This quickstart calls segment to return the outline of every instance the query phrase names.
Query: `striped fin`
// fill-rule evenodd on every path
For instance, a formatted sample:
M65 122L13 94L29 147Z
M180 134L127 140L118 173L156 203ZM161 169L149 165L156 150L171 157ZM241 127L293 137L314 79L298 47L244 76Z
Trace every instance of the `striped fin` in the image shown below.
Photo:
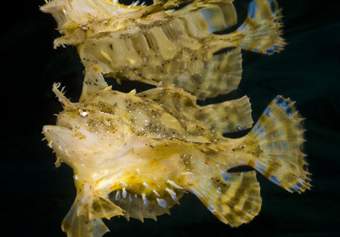
M302 119L296 110L293 103L290 99L286 99L278 95L264 112L246 139L248 139L248 144L253 144L256 156L249 164L273 182L290 192L296 192L300 193L311 187L310 182L310 174L307 169L307 163L304 158L305 156L301 149L304 140L303 135L304 131L301 124Z
M193 37L197 38L201 38L206 37L215 32L224 30L236 24L237 24L237 15L236 10L232 2L209 3L205 2L202 6L195 6L195 3L187 5L187 6L173 13L174 17L178 17L182 19L186 22L186 26L189 34ZM197 5L201 4L203 3L198 2Z
M167 110L172 114L185 113L190 114L199 108L196 104L196 97L192 95L180 88L172 87L158 87L153 89L152 89L136 94L141 97L150 99L160 104Z
M196 97L195 97L181 89L172 87L162 88L160 87L155 89L149 90L138 94L139 96L151 99L162 105L167 111L179 120L191 121L202 124L205 127L222 135L224 133L238 131L252 127L253 122L251 114L251 106L248 97L242 97L241 99L229 101L223 103L206 106L198 106L196 103Z
M224 54L214 55L212 59L207 62L193 75L185 80L175 80L174 84L185 89L195 95L200 99L215 97L222 94L226 94L238 88L242 75L242 63L241 48L235 48Z
M229 133L244 130L249 128L253 125L253 121L251 113L251 105L248 97L246 96L239 99L230 101L219 104L215 104L207 106L201 107L199 111L195 115L196 118L200 120L209 125L211 129L218 131L222 133Z
M229 173L223 172L218 176L203 179L196 183L191 188L191 190L208 208L220 221L233 227L236 227L249 222L258 214L261 208L260 186L256 178L256 172L252 171L251 172L237 173Z
M281 11L278 6L277 2L274 0L253 0L249 5L248 16L243 24L238 28L238 32L242 32L245 36L241 42L241 48L259 53L268 54L270 55L274 53L282 50L285 45L285 41L281 38L282 30L281 15Z

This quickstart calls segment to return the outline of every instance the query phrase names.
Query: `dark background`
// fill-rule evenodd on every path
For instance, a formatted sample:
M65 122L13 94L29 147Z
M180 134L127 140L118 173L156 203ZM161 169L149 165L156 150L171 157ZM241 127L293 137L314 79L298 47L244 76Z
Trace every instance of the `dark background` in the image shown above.
M244 76L239 90L224 98L236 98L246 93L251 98L255 121L272 98L279 94L290 97L297 102L298 109L306 119L307 141L305 148L313 177L313 190L302 195L288 193L259 176L262 188L263 208L259 216L250 223L239 228L233 229L221 223L192 195L187 195L179 206L173 208L171 216L161 216L158 222L148 220L143 224L135 220L128 222L121 218L116 218L110 222L111 233L106 236L246 236L311 236L315 237L340 236L340 158L339 154L340 140L340 17L338 1L294 0L280 0L280 4L284 10L285 34L288 44L284 52L270 57L244 52ZM1 236L51 236L64 236L60 229L60 224L75 196L71 169L64 165L57 170L54 166L54 155L42 140L41 129L44 124L54 123L54 116L61 108L51 91L52 82L60 82L67 87L67 95L75 101L78 97L83 74L81 65L75 50L71 47L52 50L52 41L57 36L53 19L49 16L39 12L38 7L43 1L26 1L11 1L8 7L2 4L0 47L1 71L1 100L3 104L1 116L1 143L6 150L0 161L0 175L1 180L0 195ZM248 1L237 0L237 5L242 19L245 14ZM127 90L135 86L134 84L124 84L121 89ZM146 87L138 84L139 89Z

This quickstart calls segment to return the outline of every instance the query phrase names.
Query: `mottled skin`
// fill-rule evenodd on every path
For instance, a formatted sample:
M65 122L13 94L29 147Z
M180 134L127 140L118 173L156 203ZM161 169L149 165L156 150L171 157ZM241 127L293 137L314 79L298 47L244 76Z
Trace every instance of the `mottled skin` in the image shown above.
M194 98L181 90L173 88L160 88L139 94L134 92L126 93L112 91L110 87L88 94L78 103L70 103L55 86L54 91L64 106L64 111L59 114L56 126L45 126L43 132L50 145L56 153L59 162L64 162L73 168L75 183L78 191L76 201L63 223L63 229L70 236L100 236L108 230L100 219L121 215L140 219L153 218L168 212L169 208L176 204L185 191L193 192L222 222L235 226L248 222L258 214L261 206L259 187L254 172L236 173L228 173L227 170L239 166L248 165L257 169L267 177L282 182L277 184L289 190L301 192L308 188L308 172L304 170L303 156L298 145L303 142L302 133L297 126L300 119L289 101L278 98L272 104L264 116L251 133L242 138L230 139L222 137L222 130L212 130L206 121L205 116L179 119L168 101L175 99L170 94L176 94L183 99L174 106L184 109L203 109L190 103ZM287 164L275 159L271 153L295 154ZM259 131L258 126L266 127L270 141L265 137L266 131ZM162 101L156 95L160 96L165 93L169 93ZM279 126L271 130L273 120ZM223 103L218 105L222 108L231 105ZM293 163L297 165L288 168L284 166ZM289 114L284 108L289 105ZM235 106L242 105L237 102Z
M255 0L250 3L248 16L242 25L232 32L220 34L216 32L222 32L237 24L237 14L232 0L159 1L149 6L127 6L110 1L100 0L54 0L40 8L45 12L52 14L58 23L58 28L63 36L55 41L55 46L68 44L76 46L87 74L95 72L119 80L132 80L139 81L153 85L174 85L183 89L202 99L228 93L236 89L240 83L242 71L242 62L241 49L269 55L282 50L285 44L281 36L281 17L280 10L275 1L267 0ZM87 76L84 81L85 86L94 82ZM223 54L218 52L227 49L231 51Z
M259 213L261 206L260 188L255 171L245 172L229 172L231 168L242 166L252 167L273 182L290 192L303 192L310 187L310 180L301 146L304 142L302 120L291 101L280 96L276 97L247 135L236 139L225 138L222 134L251 128L253 124L249 99L245 96L239 99L202 107L197 105L196 100L226 93L237 88L241 78L242 64L241 49L270 54L280 51L285 46L281 34L280 12L274 0L253 0L249 5L248 17L236 31L229 34L220 35L214 33L236 24L237 17L231 0L156 1L150 6L124 6L115 2L103 0L54 0L42 7L43 11L51 13L57 21L59 30L63 36L55 41L56 46L66 44L76 45L86 70L82 94L79 103L71 103L55 85L53 90L65 108L58 116L57 125L44 126L43 132L51 148L56 152L57 164L63 162L72 167L77 193L75 200L62 225L62 229L70 237L100 237L109 231L101 219L122 216L140 219L151 218L167 213L180 199L185 192L190 192L197 196L219 220L234 227L250 221ZM103 78L103 74L136 80L159 86L158 88L139 93L123 93L111 90ZM234 48L225 54L213 55L217 51L228 47ZM177 7L183 2L186 7Z

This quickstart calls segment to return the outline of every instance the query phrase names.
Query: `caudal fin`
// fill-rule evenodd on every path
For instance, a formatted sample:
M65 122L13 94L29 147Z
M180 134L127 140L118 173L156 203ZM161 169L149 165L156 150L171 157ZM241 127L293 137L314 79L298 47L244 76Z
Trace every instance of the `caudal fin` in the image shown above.
M241 42L241 48L247 50L251 51L270 55L277 52L283 50L285 43L281 35L282 34L281 11L278 6L277 2L274 0L253 0L249 5L248 11L248 15L244 23L239 27L237 31L241 33L245 36Z
M307 163L304 158L305 156L301 149L304 142L304 131L301 123L303 119L295 109L294 104L290 99L286 99L278 95L267 108L247 137L248 142L254 147L253 153L256 158L251 161L250 165L273 182L290 192L296 192L301 193L310 188L310 174L307 169Z

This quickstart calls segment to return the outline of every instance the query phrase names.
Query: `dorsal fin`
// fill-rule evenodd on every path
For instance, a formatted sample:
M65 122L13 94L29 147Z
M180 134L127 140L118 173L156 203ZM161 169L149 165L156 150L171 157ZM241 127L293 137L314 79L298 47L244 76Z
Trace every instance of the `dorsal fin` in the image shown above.
M137 94L140 96L151 99L162 105L167 111L175 117L180 120L184 119L188 121L195 121L202 124L206 127L220 134L242 130L251 127L253 122L251 115L250 103L248 97L242 97L241 99L229 101L218 104L206 106L198 106L196 103L196 97L188 93L181 89L172 87L168 87L164 88L160 87Z
M256 172L250 171L251 172L235 173L223 173L219 175L210 177L203 176L203 177L198 176L190 189L208 208L219 220L226 224L236 227L242 224L247 223L253 219L259 212L261 208L260 186L256 178Z
M205 123L210 125L212 129L219 131L223 133L228 133L240 131L251 128L253 124L253 121L251 113L251 106L248 96L241 97L243 98L228 101L218 104L214 104L206 106L201 107L199 111L195 115L196 118L205 122Z

